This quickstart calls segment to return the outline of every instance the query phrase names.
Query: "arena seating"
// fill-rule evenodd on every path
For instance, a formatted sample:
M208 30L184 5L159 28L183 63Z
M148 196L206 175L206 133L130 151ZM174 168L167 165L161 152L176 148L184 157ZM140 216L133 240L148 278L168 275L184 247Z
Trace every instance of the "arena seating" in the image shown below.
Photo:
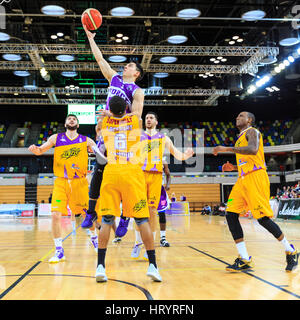
M203 122L195 121L191 123L185 122L179 122L177 126L182 132L186 129L192 129L192 130L187 137L187 141L190 142L190 146L196 147L203 138L199 135L200 134L196 135L196 129L205 129L204 138L204 147L212 147L219 144L223 145L230 146L234 145L238 131L235 126L235 122ZM265 120L263 121L259 121L255 127L260 130L263 135L264 143L265 146L270 146L277 145L281 144L284 138L288 132L292 125L292 120L277 120L273 121L269 120ZM160 128L168 127L168 123L163 123Z

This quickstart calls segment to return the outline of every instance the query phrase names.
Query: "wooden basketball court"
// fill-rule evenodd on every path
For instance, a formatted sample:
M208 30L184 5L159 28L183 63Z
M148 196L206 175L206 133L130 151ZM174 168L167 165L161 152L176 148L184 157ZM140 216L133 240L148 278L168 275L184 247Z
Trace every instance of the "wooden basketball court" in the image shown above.
M48 260L54 252L54 247L51 232L51 217L35 218L1 218L0 229L0 299L5 300L163 300L300 300L300 267L292 273L285 273L285 255L283 247L254 220L246 218L241 218L248 250L255 263L253 271L238 273L228 273L225 269L226 265L232 263L238 255L225 221L225 217L213 216L192 215L190 216L167 216L167 238L172 247L167 248L159 247L159 235L157 231L156 248L157 260L163 283L153 283L146 275L148 263L142 259L143 251L139 260L132 260L130 256L134 238L132 223L128 232L120 244L112 244L113 234L111 236L106 259L106 272L109 279L107 283L96 283L94 275L96 267L97 255L85 231L78 227L76 232L73 236L70 218L63 218L64 249L67 261L56 264L49 264ZM300 248L300 223L293 221L279 221L279 224L286 236L296 247ZM79 227L80 218L77 222Z

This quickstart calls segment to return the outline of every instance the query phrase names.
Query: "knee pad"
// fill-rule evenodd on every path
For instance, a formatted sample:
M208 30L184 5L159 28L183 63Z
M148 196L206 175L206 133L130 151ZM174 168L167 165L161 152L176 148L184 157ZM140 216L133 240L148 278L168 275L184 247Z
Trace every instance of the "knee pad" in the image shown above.
M103 215L102 218L102 223L104 224L113 225L115 218L115 216L111 215Z
M144 223L149 221L149 219L147 218L134 218L136 225L139 226Z
M166 222L166 216L165 211L160 212L158 213L159 215L159 223L165 224Z
M267 230L277 239L281 236L282 232L278 225L272 220L268 217L264 217L257 220L259 224L265 228Z
M226 214L225 215L228 226L234 240L240 239L244 237L242 228L239 221L239 216L237 213L231 212L226 212Z

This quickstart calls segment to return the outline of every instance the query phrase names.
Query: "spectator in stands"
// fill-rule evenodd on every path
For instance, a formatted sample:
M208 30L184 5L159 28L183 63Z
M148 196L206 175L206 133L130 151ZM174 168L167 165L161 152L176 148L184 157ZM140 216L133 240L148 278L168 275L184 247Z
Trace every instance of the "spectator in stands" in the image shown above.
M209 205L205 205L201 211L200 211L202 215L209 215L211 212L211 207Z
M176 202L176 196L174 192L171 194L171 202Z
M184 194L181 194L180 199L180 201L186 201L186 198Z
M52 193L51 193L48 200L50 204L52 201Z

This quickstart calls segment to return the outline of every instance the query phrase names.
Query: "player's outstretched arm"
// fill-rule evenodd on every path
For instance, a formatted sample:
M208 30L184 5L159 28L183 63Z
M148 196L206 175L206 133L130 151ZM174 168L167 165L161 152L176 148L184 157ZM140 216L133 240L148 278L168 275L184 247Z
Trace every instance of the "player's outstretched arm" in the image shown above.
M137 89L134 95L134 96L132 104L132 114L134 114L138 116L138 118L140 118L142 117L144 102L144 93L142 89Z
M55 146L57 134L53 134L55 135L51 135L47 141L47 142L40 146L32 145L28 147L28 150L35 154L36 156L41 155L50 149L54 146Z
M117 72L111 68L107 61L103 58L103 56L94 39L95 35L95 33L90 32L84 24L83 23L83 27L87 35L90 45L92 52L105 78L110 82L111 82L111 79Z
M170 138L166 136L165 145L166 149L168 149L171 154L178 160L184 161L190 158L194 155L194 150L193 152L192 148L189 148L183 153L176 148Z

